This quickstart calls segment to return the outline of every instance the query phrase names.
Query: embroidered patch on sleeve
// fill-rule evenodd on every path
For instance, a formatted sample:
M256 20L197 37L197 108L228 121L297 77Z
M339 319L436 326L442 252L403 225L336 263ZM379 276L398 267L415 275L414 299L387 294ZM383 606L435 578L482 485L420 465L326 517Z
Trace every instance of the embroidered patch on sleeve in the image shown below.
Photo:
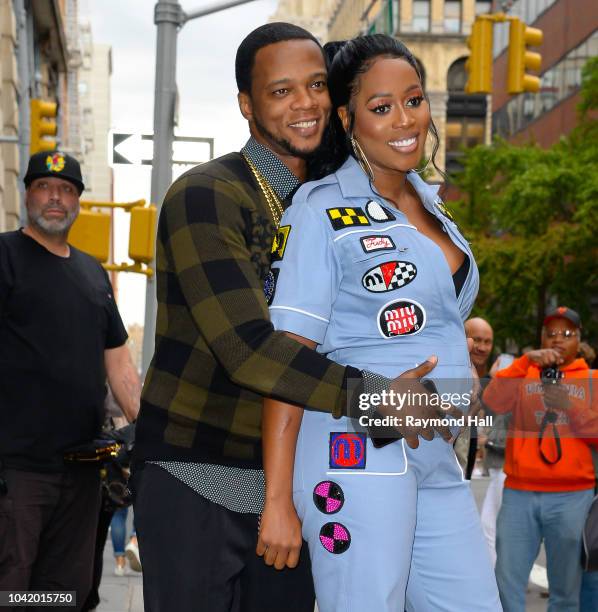
M280 270L279 268L272 268L264 280L264 287L263 287L265 298L269 307L271 305L275 295L276 285L278 277Z
M344 494L341 487L335 482L327 480L319 483L314 487L313 496L314 503L318 509L325 514L334 514L340 511L344 504Z
M341 230L348 227L363 226L367 226L371 225L369 220L361 207L348 207L346 208L332 208L326 210L328 216L335 231Z
M320 530L319 538L322 545L327 551L333 554L341 554L347 551L351 543L351 536L347 528L340 523L334 522L324 524Z
M280 226L274 236L271 251L271 261L274 262L279 261L283 259L289 235L291 230L291 225L285 226Z
M366 433L356 432L352 433L346 432L330 432L329 449L329 465L330 469L365 469L366 465Z

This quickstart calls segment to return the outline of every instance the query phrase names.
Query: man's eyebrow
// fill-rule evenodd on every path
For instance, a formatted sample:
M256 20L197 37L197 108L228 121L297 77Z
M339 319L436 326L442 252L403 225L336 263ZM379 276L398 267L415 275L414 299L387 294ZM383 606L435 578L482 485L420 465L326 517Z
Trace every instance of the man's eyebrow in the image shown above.
M288 84L294 80L289 77L286 77L269 82L266 86L266 88L270 88L274 86ZM309 75L307 78L309 80L320 77L327 78L327 73L324 71L319 71Z

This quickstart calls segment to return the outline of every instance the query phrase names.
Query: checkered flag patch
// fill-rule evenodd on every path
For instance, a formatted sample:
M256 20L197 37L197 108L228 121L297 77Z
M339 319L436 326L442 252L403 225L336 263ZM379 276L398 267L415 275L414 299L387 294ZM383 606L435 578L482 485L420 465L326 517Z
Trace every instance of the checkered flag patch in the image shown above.
M326 211L333 228L336 231L349 227L358 226L369 226L370 222L361 207L344 207L342 208L333 208Z
M405 261L390 261L381 264L367 271L362 278L363 287L370 292L388 292L402 287L410 283L417 275L417 268L413 263Z
M388 290L399 288L409 283L414 277L416 273L416 269L414 265L408 262L398 262L398 263L388 285Z

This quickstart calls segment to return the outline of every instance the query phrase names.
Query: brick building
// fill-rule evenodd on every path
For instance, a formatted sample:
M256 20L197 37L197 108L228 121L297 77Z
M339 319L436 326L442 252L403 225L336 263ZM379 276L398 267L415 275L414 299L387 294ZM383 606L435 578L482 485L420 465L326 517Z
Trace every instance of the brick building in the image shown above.
M512 4L509 14L520 17L529 26L541 29L545 35L541 47L531 49L542 54L541 85L540 93L525 93L510 97L506 90L508 29L506 25L495 26L493 92L492 101L494 133L513 142L534 141L545 147L550 145L572 130L576 123L582 68L588 58L598 56L598 2L591 0L518 0Z

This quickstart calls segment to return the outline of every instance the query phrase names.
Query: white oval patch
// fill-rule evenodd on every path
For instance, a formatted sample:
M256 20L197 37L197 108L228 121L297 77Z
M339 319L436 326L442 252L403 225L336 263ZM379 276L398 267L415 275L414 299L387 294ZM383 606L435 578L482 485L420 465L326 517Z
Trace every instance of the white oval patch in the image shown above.
M395 220L395 217L377 202L371 199L366 205L366 212L369 217L373 220L377 222L385 222Z

